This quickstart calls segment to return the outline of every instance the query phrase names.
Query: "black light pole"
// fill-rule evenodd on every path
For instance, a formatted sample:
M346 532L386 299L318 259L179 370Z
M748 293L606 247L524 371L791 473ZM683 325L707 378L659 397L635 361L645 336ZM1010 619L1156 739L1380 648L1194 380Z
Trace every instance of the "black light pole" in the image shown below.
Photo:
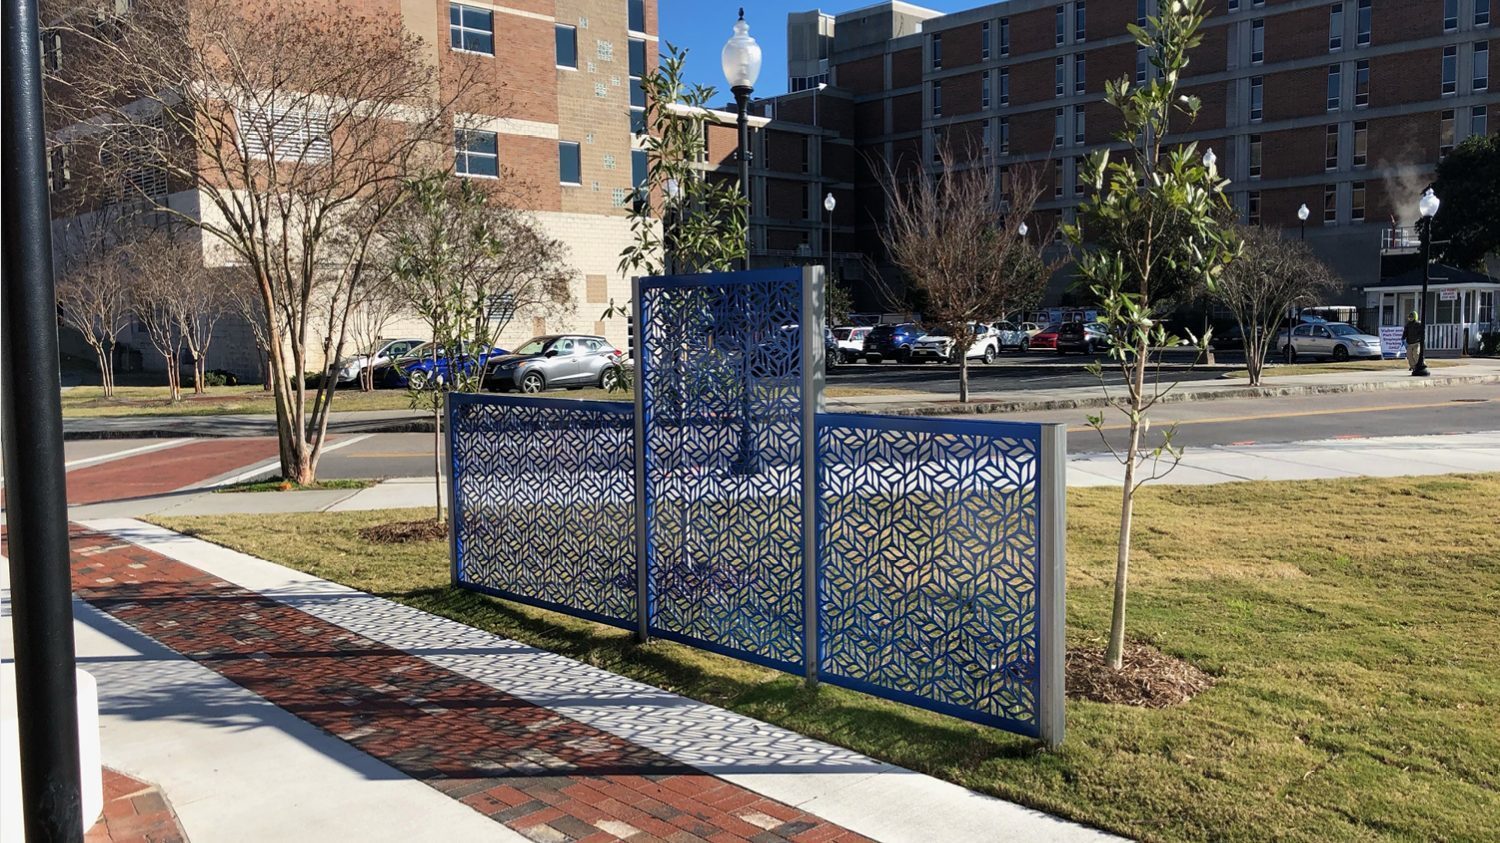
M744 9L740 8L731 38L726 43L721 54L722 69L736 101L738 116L738 154L740 184L746 205L745 255L742 268L748 271L751 240L750 232L751 204L749 131L747 105L760 69L762 56L760 47L748 31L749 27L744 18ZM749 363L754 353L754 339L751 331L753 316L747 309L743 314L744 322L741 332L745 369L741 374L741 425L737 455L733 467L737 473L752 474L758 471L758 459L755 452L752 420L751 381L753 377Z
M1435 216L1440 206L1440 201L1430 186L1419 199L1419 207L1421 230L1424 252L1424 268L1418 313L1423 335L1419 347L1418 359L1411 374L1416 377L1426 377L1430 374L1425 362L1425 352L1428 321L1428 300L1431 264L1432 228Z
M1284 349L1284 363L1292 364L1295 352L1292 339L1296 316L1295 302L1288 302L1288 336L1287 343ZM1310 215L1310 211L1304 202L1299 208L1297 214L1300 224L1300 240L1305 243L1306 222Z
M748 116L747 109L748 101L753 89L748 86L734 86L732 90L737 107L739 181L746 206L745 254L742 269L749 269L749 261L752 239L750 231L751 204L750 161L752 153L749 147Z
M0 274L0 430L3 434L5 503L11 577L21 784L27 840L80 842L83 838L73 629L55 293L52 274L50 220L42 98L40 43L36 0L3 0L3 150L0 154L0 229L4 235Z

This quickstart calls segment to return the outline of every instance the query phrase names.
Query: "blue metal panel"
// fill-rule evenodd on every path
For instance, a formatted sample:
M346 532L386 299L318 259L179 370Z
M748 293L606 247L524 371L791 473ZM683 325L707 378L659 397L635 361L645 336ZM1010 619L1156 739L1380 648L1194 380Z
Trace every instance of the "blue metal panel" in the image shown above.
M635 615L634 533L633 410L631 403L455 394L450 397L449 438L452 464L455 579L460 586L612 624L633 627Z
M802 656L801 487L801 269L641 279L638 316L643 351L638 364L644 411L645 485L652 633L789 670L799 670Z
M1033 736L1039 736L1040 426L947 419L820 414L818 421L819 639L820 676L828 682Z

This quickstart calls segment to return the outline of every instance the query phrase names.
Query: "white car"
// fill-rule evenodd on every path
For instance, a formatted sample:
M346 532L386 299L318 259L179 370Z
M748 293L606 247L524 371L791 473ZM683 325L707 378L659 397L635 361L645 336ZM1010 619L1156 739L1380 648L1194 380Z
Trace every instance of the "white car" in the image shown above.
M953 339L939 330L935 330L922 337L912 346L912 361L936 360L940 362L958 362L953 352ZM964 356L969 359L978 359L985 363L991 363L998 356L1000 348L1000 338L998 332L990 325L983 323L971 323L970 327L976 338Z
M355 381L367 367L381 367L408 353L413 349L423 344L424 340L408 338L378 340L369 347L337 362L337 379L339 383L349 383Z
M1034 322L1027 322L1018 323L1018 327L1029 337L1034 336L1042 331L1045 326Z
M1380 359L1382 354L1379 338L1362 332L1350 325L1341 323L1311 323L1298 325L1293 328L1291 343L1293 360L1303 357L1328 357L1335 361L1344 361L1353 358ZM1286 335L1284 330L1278 338L1278 350L1284 355L1286 350Z
M865 340L872 329L867 326L845 326L832 329L837 343L837 363L841 364L855 362L863 357Z

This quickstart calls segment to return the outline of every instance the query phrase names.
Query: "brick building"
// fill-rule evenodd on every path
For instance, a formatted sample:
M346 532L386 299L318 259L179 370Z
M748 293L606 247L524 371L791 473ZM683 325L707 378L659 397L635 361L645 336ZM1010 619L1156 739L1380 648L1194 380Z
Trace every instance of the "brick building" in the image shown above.
M560 331L600 333L624 347L628 330L623 320L600 320L610 300L627 300L631 284L617 269L620 254L630 241L629 200L644 175L645 159L641 146L642 94L635 82L657 63L657 0L358 0L354 5L362 14L399 16L402 29L418 37L447 85L457 64L466 65L500 92L494 102L465 102L451 149L438 153L454 164L456 177L486 181L514 176L521 189L506 191L536 215L547 230L567 245L575 274L572 313L545 320L518 312L497 341L510 348L537 333ZM263 367L245 326L227 318L209 354L209 368L226 368L244 377L261 377ZM69 204L69 169L74 183L86 176L76 161L68 168L66 143L54 142L53 206L63 235L73 215L92 211ZM168 202L173 208L210 208L196 189L180 190L163 178L147 190L155 203ZM49 66L57 70L83 58L69 55L65 37L45 35ZM161 368L139 327L122 335L122 344L136 347L146 368ZM208 235L202 238L205 266L223 265L223 249ZM425 328L410 321L389 326L386 336L425 336ZM114 15L131 15L132 2L116 0ZM93 26L108 26L109 16L101 11ZM304 121L316 132L317 114Z
M839 201L834 216L834 265L848 264L854 279L859 255L876 255L880 191L865 160L930 163L936 143L964 138L987 151L1003 167L1038 166L1049 187L1037 211L1070 220L1081 197L1076 175L1084 155L1111 144L1119 123L1102 98L1106 79L1144 79L1151 70L1125 28L1155 13L1156 0L1005 1L945 15L901 2L887 2L836 15L826 44L828 88L795 91L809 76L809 51L830 28L823 13L802 13L789 20L789 40L802 45L788 70L790 94L756 102L755 111L771 119L754 140L755 260L763 264L824 258L827 226L819 198L830 189ZM1381 231L1416 220L1416 201L1443 153L1471 134L1494 133L1500 123L1500 95L1490 85L1491 0L1213 0L1183 88L1203 101L1197 122L1176 128L1172 139L1214 149L1243 221L1296 228L1298 206L1309 206L1306 238L1348 283L1338 300L1362 304L1356 289L1379 281ZM1060 279L1048 295L1055 304L1066 286Z

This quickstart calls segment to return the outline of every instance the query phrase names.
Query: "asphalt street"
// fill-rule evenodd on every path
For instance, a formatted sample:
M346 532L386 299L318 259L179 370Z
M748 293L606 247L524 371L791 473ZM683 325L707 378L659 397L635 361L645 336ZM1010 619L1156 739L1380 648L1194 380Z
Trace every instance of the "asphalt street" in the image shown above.
M1157 431L1178 422L1175 442L1187 447L1304 441L1341 438L1473 432L1500 430L1500 385L1475 385L1404 391L1390 391L1266 399L1199 401L1163 404L1151 415ZM374 434L340 450L329 452L320 463L320 478L375 478L429 475L433 469L431 433ZM1087 427L1087 416L1100 410L1072 410L975 417L980 419L1066 422L1070 427L1069 448L1073 455L1105 451L1098 433ZM1124 417L1115 413L1106 417L1106 433L1117 446L1125 440Z
M1123 384L1124 379L1112 361L1102 355L1094 358L1077 355L1060 355L1050 350L1038 350L1022 355L1009 351L991 365L972 360L969 369L971 391L1088 387L1098 386L1100 380L1088 371L1089 363L1096 361L1102 363L1105 382L1111 386ZM877 364L855 363L838 367L828 376L827 385L839 387L866 387L956 394L959 372L957 365L931 363L902 365L891 362ZM1187 367L1193 356L1191 352L1168 352L1165 362L1171 379L1183 382L1219 378L1222 370ZM1218 353L1217 362L1238 363L1243 360L1243 353Z

